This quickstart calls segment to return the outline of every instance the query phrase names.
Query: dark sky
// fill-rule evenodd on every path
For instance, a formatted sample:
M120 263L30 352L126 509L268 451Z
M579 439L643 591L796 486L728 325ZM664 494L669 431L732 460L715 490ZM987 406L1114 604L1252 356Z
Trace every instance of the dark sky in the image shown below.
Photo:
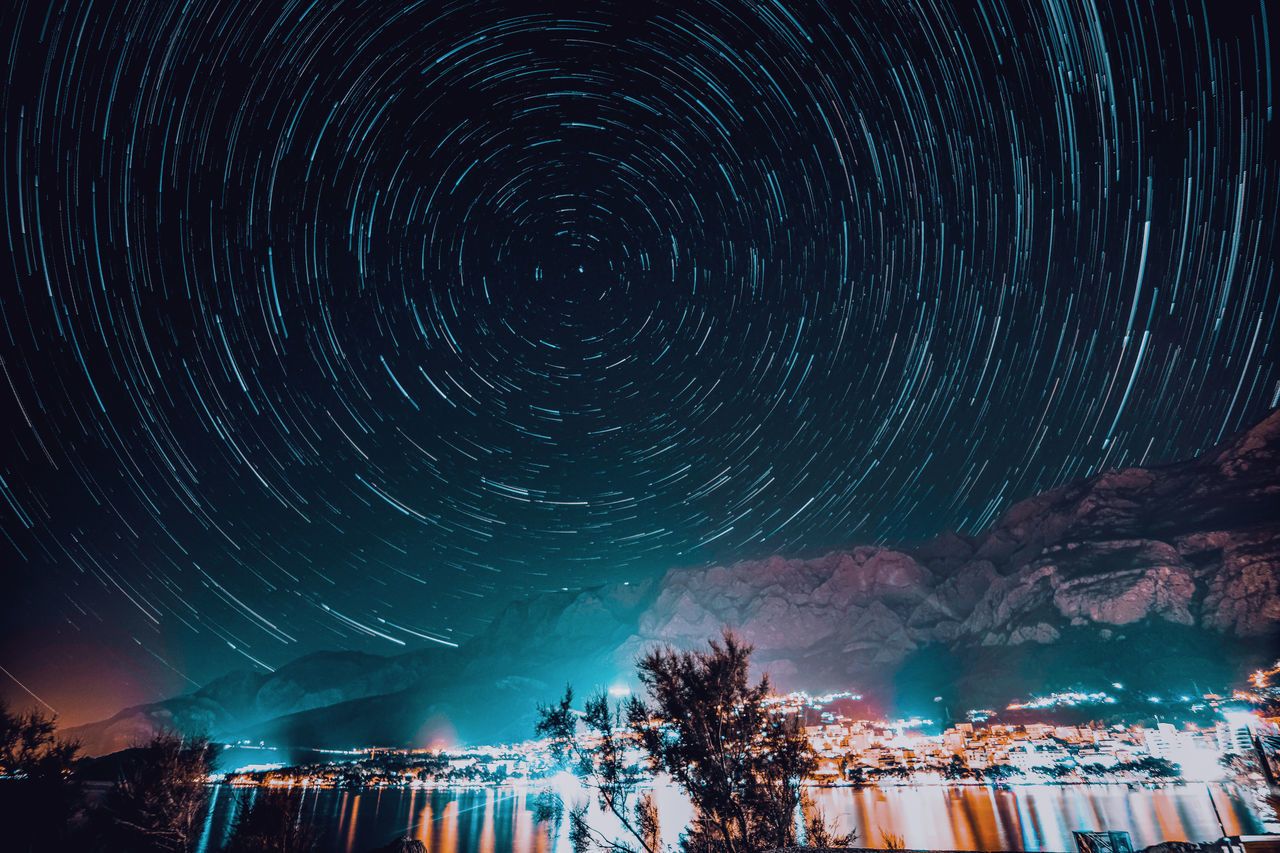
M698 564L980 529L1012 501L1101 469L1185 458L1260 416L1280 394L1276 228L1280 191L1273 61L1280 62L1277 11L1263 2L685 2L497 3L213 2L18 2L4 10L3 211L7 251L0 277L0 565L5 573L0 695L26 705L31 690L72 723L191 686L233 667L274 667L317 648L394 652L472 635L511 597Z

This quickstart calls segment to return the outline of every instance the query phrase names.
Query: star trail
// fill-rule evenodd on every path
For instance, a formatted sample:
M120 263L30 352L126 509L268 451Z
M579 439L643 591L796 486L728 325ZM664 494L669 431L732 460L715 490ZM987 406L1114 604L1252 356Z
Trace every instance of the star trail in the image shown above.
M340 647L382 652L465 641L512 598L689 565L981 529L1014 500L1103 469L1183 459L1260 416L1280 395L1275 224L1280 198L1273 59L1278 10L1253 2L779 2L521 3L163 2L18 3L4 12L3 209L8 261L0 274L0 389L5 437L0 463L0 563L8 580L3 695L25 701L31 689L74 718L93 667L127 658L136 695L149 699L239 666L272 668L308 651Z

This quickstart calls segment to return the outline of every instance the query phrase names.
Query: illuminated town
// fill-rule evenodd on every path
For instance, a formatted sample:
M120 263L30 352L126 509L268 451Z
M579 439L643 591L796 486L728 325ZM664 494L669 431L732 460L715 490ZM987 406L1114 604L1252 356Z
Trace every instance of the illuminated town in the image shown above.
M992 709L966 712L970 721L944 726L923 718L884 720L855 719L828 709L840 700L857 701L863 697L849 692L814 696L797 692L767 700L773 712L803 719L805 738L819 761L807 784L832 787L853 786L992 784L1118 784L1144 786L1223 780L1261 786L1273 779L1274 754L1280 743L1280 717L1264 715L1280 695L1269 683L1278 670L1255 674L1249 691L1236 691L1229 699L1211 694L1196 699L1148 697L1150 705L1166 707L1171 717L1183 710L1213 722L1098 723L998 722ZM546 739L507 745L420 749L359 748L346 751L317 752L312 763L288 766L268 760L277 752L265 744L227 744L243 762L220 778L234 785L342 787L438 787L533 783L564 773ZM1115 705L1116 697L1102 691L1056 693L1008 704L1006 712ZM635 750L631 763L639 770L642 756Z

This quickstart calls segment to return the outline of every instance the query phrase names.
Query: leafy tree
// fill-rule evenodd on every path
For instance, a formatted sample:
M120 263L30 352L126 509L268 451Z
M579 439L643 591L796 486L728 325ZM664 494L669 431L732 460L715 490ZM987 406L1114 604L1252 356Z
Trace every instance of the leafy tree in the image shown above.
M819 848L843 848L852 847L856 839L856 830L843 834L838 834L832 831L820 807L806 794L802 794L801 805L805 828L805 842L807 846Z
M553 757L567 765L594 790L599 807L619 820L629 839L610 838L592 828L587 820L587 808L580 807L570 811L570 836L574 851L586 851L593 847L615 853L659 853L657 810L650 794L639 792L640 773L636 764L627 762L627 746L635 741L622 718L621 708L611 711L605 695L597 695L588 700L581 716L572 709L573 690L568 686L558 705L539 707L540 718L536 728L538 735L550 738Z
M1073 773L1073 768L1064 765L1056 764L1048 765L1037 766L1033 768L1034 771L1054 779L1061 779Z
M552 836L557 835L564 818L564 804L562 799L553 789L541 789L533 799L533 817L536 823L549 823L552 828Z
M1137 773L1153 778L1175 778L1181 776L1181 768L1167 759L1151 756L1145 756L1135 761L1123 763L1117 766L1117 770Z
M15 851L56 850L68 844L68 835L80 803L80 788L71 775L79 748L78 742L58 739L55 735L56 719L33 709L25 712L11 712L5 703L0 703L0 826L4 827L4 848Z
M217 750L205 737L190 737L167 732L156 734L145 746L133 749L121 769L118 780L108 792L104 805L111 850L119 851L171 851L175 853L190 850L197 839L197 832L209 799L208 779Z
M958 754L953 754L949 760L941 769L942 775L949 780L958 780L968 777L971 773L970 769L964 759Z
M1022 771L1010 764L993 764L985 769L984 774L986 778L997 781L1002 781L1016 775L1023 775Z
M862 787L866 785L868 780L866 766L857 761L855 756L845 756L841 761L840 765L842 776L856 787Z
M301 789L285 788L244 789L239 798L237 816L224 853L303 853L314 850L316 845L315 833L302 816L303 793Z
M9 779L34 779L51 776L61 778L70 770L79 749L79 742L55 739L56 717L45 715L34 709L21 713L11 712L6 704L0 701L0 776Z
M767 676L753 686L749 679L750 648L726 630L721 641L710 640L709 651L679 652L669 648L650 652L638 664L638 678L645 685L648 701L633 699L628 714L654 769L670 775L692 800L696 814L684 841L686 850L700 853L713 850L736 853L795 845L796 815L801 799L800 785L817 765L797 717L777 713L765 703L771 691Z
M880 828L883 849L893 851L906 850L905 840L902 835L892 833Z
M635 743L646 757L650 770L671 776L693 803L695 817L681 840L685 853L752 853L796 844L802 807L801 784L817 765L798 718L780 713L766 701L771 691L767 677L753 685L748 677L751 648L727 631L721 641L711 640L707 651L681 652L668 648L642 656L636 669L646 695L627 704L625 723L603 696L592 697L581 716L571 709L572 690L556 705L540 707L539 734L552 737L553 750L595 789L600 806L622 822L627 838L608 839L588 825L585 806L570 812L570 835L576 850L597 849L618 853L659 851L657 813L651 798L636 794L640 778L627 760L627 746ZM853 837L831 834L819 810L810 807L803 816L807 837L848 844Z

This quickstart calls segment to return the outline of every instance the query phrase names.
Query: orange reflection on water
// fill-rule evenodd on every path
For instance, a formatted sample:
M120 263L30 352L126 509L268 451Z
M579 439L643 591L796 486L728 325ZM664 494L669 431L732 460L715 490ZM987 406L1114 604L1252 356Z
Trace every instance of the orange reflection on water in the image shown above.
M856 831L858 846L883 846L887 835L900 836L908 848L954 850L1072 850L1072 831L1120 830L1129 832L1134 846L1139 849L1164 840L1212 841L1224 835L1250 834L1267 829L1249 792L1199 784L1148 790L1115 785L1068 786L1024 785L1001 791L987 786L811 789L810 794L839 832ZM317 829L323 849L361 853L407 834L425 844L432 853L568 853L568 811L580 803L594 804L594 797L570 779L556 779L525 787L452 789L308 790L303 805L305 819ZM674 846L691 816L691 805L677 788L667 785L655 789L663 841ZM236 815L235 792L218 790L212 799L211 813L197 853L220 851ZM565 807L560 822L536 822L533 812L540 790L559 793ZM604 835L623 832L615 817L603 815L596 806L588 819Z
M985 802L971 797L962 796L958 789L946 789L944 800L945 812L948 818L947 822L953 827L953 834L960 846L953 849L976 849L980 835L978 826L984 823L988 832L995 825L989 801Z
M530 853L551 853L555 840L550 836L551 827L534 821L532 794L527 791L522 791L517 806L514 811L514 822L512 836L512 849L526 851Z
M357 793L352 799L349 818L347 818L349 827L346 842L346 848L349 852L354 849L355 841L355 833L361 798L361 794Z
M485 801L483 811L483 821L480 833L480 853L495 853L495 831L494 822L496 809L494 808L495 802L493 789L486 789Z
M1188 840L1178 833L1183 832L1182 817L1175 802L1169 799L1160 798L1155 800L1152 812L1155 832L1168 840L1184 841Z
M433 839L433 843L428 845L430 850L453 851L457 848L458 814L459 809L457 801L453 800L446 806L436 824L439 830Z
M417 831L415 836L416 840L421 841L424 845L429 847L429 835L430 829L434 823L433 818L431 804L431 796L427 794L423 805L421 814L417 817ZM410 815L413 813L411 808Z
M1163 840L1211 841L1222 835L1212 808L1216 804L1227 835L1259 831L1259 823L1250 816L1239 794L1218 787L1176 786L1154 790L1130 790L1123 786L1045 786L1015 786L1010 790L997 790L986 786L826 789L810 792L839 831L856 830L858 846L883 846L887 835L901 836L907 848L957 850L1071 850L1073 831L1120 830L1130 832L1135 847L1145 847Z

